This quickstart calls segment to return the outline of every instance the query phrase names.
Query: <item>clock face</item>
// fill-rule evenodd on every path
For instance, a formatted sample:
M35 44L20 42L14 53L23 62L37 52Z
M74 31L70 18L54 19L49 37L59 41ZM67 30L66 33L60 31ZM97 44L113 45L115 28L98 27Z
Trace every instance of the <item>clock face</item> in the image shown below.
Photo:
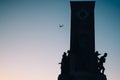
M77 13L77 17L82 20L86 19L89 15L88 11L84 9L80 9Z

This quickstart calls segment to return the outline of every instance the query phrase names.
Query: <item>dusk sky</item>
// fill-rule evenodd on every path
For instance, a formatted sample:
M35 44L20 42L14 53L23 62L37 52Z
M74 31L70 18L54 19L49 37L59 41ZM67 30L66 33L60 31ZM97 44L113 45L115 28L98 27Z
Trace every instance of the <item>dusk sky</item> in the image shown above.
M61 62L62 54L70 48L70 17L71 13L70 6L70 0L0 0L0 80L57 80L58 75L60 74L60 65L57 63ZM91 1L96 1L95 6L95 49L101 53L102 55L106 52L108 53L107 60L105 64L105 69L106 67L105 73L107 76L108 80L120 80L120 0L93 0ZM64 24L64 26L60 28L58 24ZM74 1L89 1L87 0L71 0Z

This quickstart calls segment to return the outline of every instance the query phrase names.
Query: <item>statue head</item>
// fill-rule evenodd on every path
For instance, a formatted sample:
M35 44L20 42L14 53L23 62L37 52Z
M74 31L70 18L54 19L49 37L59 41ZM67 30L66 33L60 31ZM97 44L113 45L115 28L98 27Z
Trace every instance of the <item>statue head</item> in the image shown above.
M67 50L67 53L70 53L70 50Z
M97 56L101 55L101 53L100 55L98 51L95 52Z
M66 57L67 55L67 53L65 51L63 54L63 57Z
M104 53L104 57L107 57L107 53Z

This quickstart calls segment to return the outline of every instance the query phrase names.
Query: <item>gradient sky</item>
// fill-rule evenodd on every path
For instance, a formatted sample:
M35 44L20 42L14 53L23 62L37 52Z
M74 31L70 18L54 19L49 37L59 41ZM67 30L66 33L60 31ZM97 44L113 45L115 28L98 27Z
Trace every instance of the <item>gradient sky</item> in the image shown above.
M70 5L69 0L0 0L0 80L57 80L58 75L60 74L60 65L58 64L61 60L61 57L64 51L68 50L70 46ZM120 80L120 47L120 0L96 0L95 9L95 37L96 43L95 48L102 54L105 52L109 53L108 54L107 61L105 65L106 69L105 73L107 76L108 80ZM64 24L64 27L60 28L58 24ZM82 0L78 0L76 1L80 1Z

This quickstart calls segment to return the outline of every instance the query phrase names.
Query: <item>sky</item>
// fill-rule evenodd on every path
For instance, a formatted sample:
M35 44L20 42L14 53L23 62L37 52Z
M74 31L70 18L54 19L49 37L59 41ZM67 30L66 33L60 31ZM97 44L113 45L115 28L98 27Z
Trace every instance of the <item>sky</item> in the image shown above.
M62 54L70 48L70 17L71 13L70 6L70 0L0 0L0 80L57 80L58 75L60 74L60 65L57 63L61 62ZM107 79L110 80L120 80L120 57L120 34L120 1L118 0L93 0L91 1L96 1L95 6L95 49L101 53L102 55L106 52L108 53L107 60L105 64L105 69L106 67L105 74L107 75ZM60 28L58 24L64 24L64 27ZM89 1L87 0L83 0L84 1ZM81 0L77 0L77 1L81 1ZM74 1L76 0L71 0Z

